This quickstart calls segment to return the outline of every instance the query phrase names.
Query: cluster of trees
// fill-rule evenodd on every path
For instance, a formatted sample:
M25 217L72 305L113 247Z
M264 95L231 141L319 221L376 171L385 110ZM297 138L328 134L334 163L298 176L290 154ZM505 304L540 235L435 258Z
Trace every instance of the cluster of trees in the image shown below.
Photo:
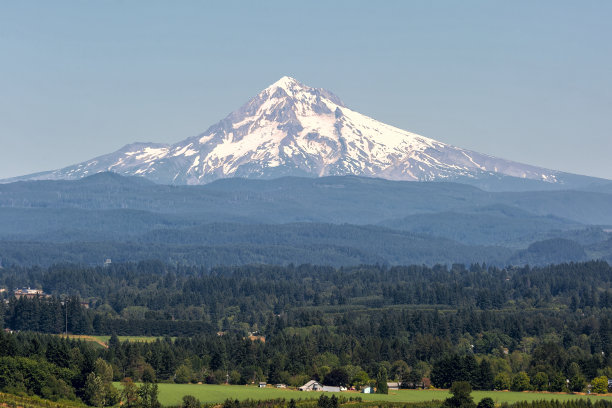
M448 398L442 403L441 408L494 408L495 404L493 400L489 397L482 398L476 405L471 394L472 388L469 382L463 381L458 381L453 383L450 389L452 396ZM591 400L577 399L575 400L561 402L557 400L551 400L547 401L543 400L530 402L520 402L512 404L503 403L501 408L596 408L605 408L612 407L612 402L603 399L599 400L594 403Z
M277 400L256 401L250 400L226 400L220 407L225 408L336 408L340 407L363 408L492 408L496 405L491 398L485 397L476 404L471 394L471 388L468 382L455 382L450 389L452 396L443 401L433 401L406 403L375 401L363 401L360 397L350 398L322 395L315 401L311 400L302 400L296 401L292 399L288 401L283 399ZM551 400L542 400L529 402L525 401L513 403L502 403L500 408L612 408L612 402L603 399L593 402L589 399L576 399L567 401ZM185 396L181 408L201 408L206 406L191 396Z
M484 390L496 389L500 390L523 391L530 390L560 392L579 392L584 391L587 385L587 380L591 380L592 392L599 393L608 393L608 377L612 377L610 367L597 370L593 364L593 359L585 359L578 356L579 350L574 347L567 351L557 344L550 342L542 342L534 348L531 354L521 353L516 351L510 355L506 361L485 355L475 357L472 353L461 356L456 354L446 355L434 363L431 375L432 382L436 387L447 388L456 381L463 380L475 389ZM510 363L515 367L514 371L507 369L498 370L500 364Z
M382 305L392 304L472 306L487 310L503 308L509 301L538 302L550 302L559 299L563 305L576 308L612 306L610 267L606 262L555 265L537 268L522 267L500 269L477 264L467 268L462 265L426 267L422 266L402 266L394 267L368 266L336 268L309 265L293 266L253 266L213 268L174 266L155 261L113 265L107 267L84 267L76 265L58 265L47 268L6 268L0 276L0 283L9 289L27 285L42 287L49 293L74 294L108 304L118 313L128 306L143 306L151 310L167 310L177 305L188 306L233 302L239 297L267 294L265 301L273 300L271 305L277 308L315 305L335 305L370 296L385 296L377 301ZM263 301L256 306L266 307ZM168 298L159 298L162 293Z
M5 327L22 333L0 336L0 356L8 369L24 373L24 379L33 376L26 360L37 354L42 362L39 368L51 382L25 386L38 395L94 400L113 401L118 397L107 386L110 380L196 382L244 384L261 381L299 386L314 378L328 385L353 385L386 384L382 377L413 387L429 376L435 386L447 388L462 379L476 389L579 391L599 377L612 378L612 268L603 262L558 265L541 268L497 268L480 265L443 267L408 266L404 267L365 266L350 268L333 268L308 265L283 267L271 266L222 267L212 269L172 266L155 261L96 268L63 265L50 268L6 268L0 275L0 284L8 289L7 303L0 303L0 316ZM67 323L70 334L113 334L107 350L96 350L56 337L24 333L63 333ZM23 286L38 287L53 295L49 298L17 299L9 295L12 289ZM160 335L160 340L150 343L120 342L116 335ZM0 382L0 389L17 389L11 377ZM91 355L82 367L80 356Z
M488 397L483 398L477 405L471 396L472 388L469 382L463 381L457 381L452 384L450 388L451 397L447 398L443 403L441 408L494 408L494 401Z
M270 314L286 314L298 319L300 313L333 306L336 312L374 309L396 306L409 306L412 311L426 305L444 309L499 311L534 309L594 313L600 310L612 308L612 268L604 262L557 265L539 268L510 268L500 269L476 264L467 268L462 265L428 267L422 266L383 267L371 266L336 268L307 265L297 266L253 266L212 268L172 266L155 261L134 264L115 264L105 268L93 268L74 265L61 265L48 268L6 268L0 276L0 284L10 291L21 286L39 287L56 296L75 296L88 301L92 307L83 317L76 309L69 309L69 331L104 332L141 331L150 325L157 335L169 335L171 330L197 332L244 328L266 325ZM65 316L59 302L51 306L10 302L5 313L5 325L17 330L31 329L53 333ZM163 324L159 321L180 321L199 322L191 324ZM322 313L320 321L332 323Z
M136 408L161 408L157 399L158 387L144 376L142 385L137 386L128 378L124 378L121 392L111 384L115 376L112 365L103 359L99 352L91 344L69 340L55 336L30 333L14 334L0 332L0 390L7 393L24 395L34 395L54 401L68 400L81 401L93 407L112 406L120 403L125 406Z
M530 402L524 401L518 402L511 404L503 403L501 408L608 408L612 407L612 401L601 399L594 402L588 399L576 399L569 401L547 400L534 401Z

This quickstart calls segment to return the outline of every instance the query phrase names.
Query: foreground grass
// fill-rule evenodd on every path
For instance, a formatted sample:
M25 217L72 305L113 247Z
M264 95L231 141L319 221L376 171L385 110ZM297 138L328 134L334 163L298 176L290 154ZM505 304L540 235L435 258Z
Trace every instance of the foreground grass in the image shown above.
M0 393L0 406L5 407L35 408L83 408L87 405L73 401L53 401L45 400L36 396L21 396L4 393Z
M170 384L161 383L159 387L159 400L164 406L180 404L184 395L191 395L206 403L217 403L222 402L229 398L241 400L249 399L258 400L265 400L282 398L287 399L311 399L318 398L323 393L317 392L302 392L293 390L269 388L258 388L254 386L222 385ZM589 398L594 402L598 399L606 399L612 402L612 396L602 396L567 394L524 392L485 391L476 391L472 393L476 402L485 397L490 397L497 403L507 402L511 403L521 401L550 400L568 401L583 398ZM335 393L346 397L360 397L365 401L418 402L437 400L443 400L451 395L445 390L401 390L399 391L390 391L388 395L372 394L364 394L352 392ZM330 396L334 393L325 393Z

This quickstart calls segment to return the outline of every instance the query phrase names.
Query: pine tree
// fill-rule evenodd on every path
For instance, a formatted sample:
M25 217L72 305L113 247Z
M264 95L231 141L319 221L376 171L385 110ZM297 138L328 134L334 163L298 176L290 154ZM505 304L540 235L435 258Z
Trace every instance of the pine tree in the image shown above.
M476 408L476 404L475 404L471 395L472 389L471 385L465 381L459 381L453 383L450 389L450 391L453 396L446 399L442 405L442 408Z
M388 386L387 382L388 378L387 371L385 367L381 365L378 370L377 376L376 379L376 393L381 394L388 394Z

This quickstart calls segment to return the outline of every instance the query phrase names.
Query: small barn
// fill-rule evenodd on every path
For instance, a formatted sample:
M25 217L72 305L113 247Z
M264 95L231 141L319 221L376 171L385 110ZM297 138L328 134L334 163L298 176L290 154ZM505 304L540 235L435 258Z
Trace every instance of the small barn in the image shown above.
M323 386L315 380L311 380L299 388L300 391L318 391L322 390Z
M387 385L388 389L391 390L399 390L400 388L400 383L398 382L388 382Z

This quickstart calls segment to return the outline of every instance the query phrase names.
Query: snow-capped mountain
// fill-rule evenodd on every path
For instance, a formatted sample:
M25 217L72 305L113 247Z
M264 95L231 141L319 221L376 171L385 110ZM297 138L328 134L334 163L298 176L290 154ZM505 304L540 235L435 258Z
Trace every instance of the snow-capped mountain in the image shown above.
M348 108L337 96L323 89L311 88L289 77L284 77L265 89L243 106L201 134L171 145L147 143L135 143L126 146L116 152L61 169L12 179L76 179L104 171L110 171L125 175L143 176L155 182L169 184L201 184L225 177L268 178L290 175L298 176L355 175L377 177L396 180L453 180L466 177L477 178L496 174L557 183L563 173L501 159L456 147L385 124Z

